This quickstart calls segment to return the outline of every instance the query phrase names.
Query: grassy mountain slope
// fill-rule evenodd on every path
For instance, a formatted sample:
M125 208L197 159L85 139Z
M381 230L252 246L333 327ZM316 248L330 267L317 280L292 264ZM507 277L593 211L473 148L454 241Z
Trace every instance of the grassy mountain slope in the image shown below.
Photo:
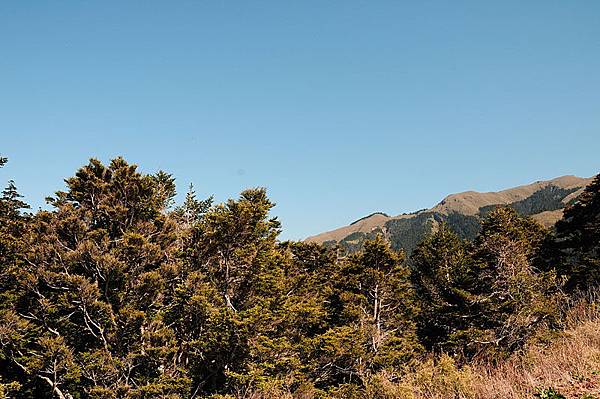
M472 191L449 195L432 208L410 213L391 217L383 213L377 212L358 220L347 226L307 238L306 241L330 244L338 243L349 252L353 252L361 248L363 241L381 234L389 239L394 249L403 249L410 253L419 241L441 223L445 222L461 237L471 239L478 233L480 219L497 206L510 206L523 215L531 216L546 226L551 226L562 217L562 209L582 192L584 187L591 182L591 178L582 178L574 176L563 176L550 180L537 182L497 192L489 192L483 193Z

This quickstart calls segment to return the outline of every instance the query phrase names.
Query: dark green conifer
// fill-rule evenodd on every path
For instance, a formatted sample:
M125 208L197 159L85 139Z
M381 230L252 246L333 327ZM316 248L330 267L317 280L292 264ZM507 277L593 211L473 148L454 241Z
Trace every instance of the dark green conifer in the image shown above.
M574 203L565 209L563 219L557 222L555 237L551 244L553 254L550 261L550 267L556 267L568 280L567 285L568 289L597 287L600 283L600 176L599 174L577 199Z
M468 318L463 317L468 313L470 295L468 291L473 285L474 276L471 270L472 262L469 255L467 243L460 239L446 224L442 224L438 229L424 239L417 247L411 256L411 262L412 278L421 307L421 312L418 319L419 335L423 343L431 349L449 351L453 350L448 341L455 332L466 329L469 322Z

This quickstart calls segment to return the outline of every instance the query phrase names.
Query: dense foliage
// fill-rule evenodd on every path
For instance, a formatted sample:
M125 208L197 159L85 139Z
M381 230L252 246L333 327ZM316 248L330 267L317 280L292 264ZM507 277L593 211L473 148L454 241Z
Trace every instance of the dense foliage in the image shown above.
M346 256L340 251L315 244L279 241L280 223L269 215L273 206L264 189L250 189L223 204L212 204L212 199L198 200L192 188L181 206L174 206L175 181L168 173L144 174L119 157L106 165L93 159L66 182L66 189L48 199L52 209L31 214L11 181L0 197L0 395L12 398L159 398L244 397L254 391L283 391L300 398L363 397L371 384L383 375L390 382L420 364L430 354L448 353L460 364L475 358L499 359L519 349L540 334L560 327L565 279L570 287L598 281L600 178L596 179L560 222L556 234L509 208L491 211L475 241L465 242L444 224L419 244L408 260L379 237L367 242L360 253Z
M565 209L564 218L556 224L556 234L550 243L548 252L552 254L552 263L567 279L567 289L597 287L600 282L600 175L598 175L579 197L577 201Z

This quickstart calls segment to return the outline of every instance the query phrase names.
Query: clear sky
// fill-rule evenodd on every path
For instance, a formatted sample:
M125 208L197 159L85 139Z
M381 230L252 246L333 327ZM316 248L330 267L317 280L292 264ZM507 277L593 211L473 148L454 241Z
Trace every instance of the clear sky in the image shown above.
M174 174L183 193L192 181L201 197L214 194L218 201L233 197L246 187L266 186L277 205L274 212L284 224L283 238L296 239L344 225L375 210L395 214L432 206L449 193L468 190L490 191L566 174L589 176L600 172L600 0L404 1L144 1L0 1L0 153L11 160L0 172L1 183L12 177L34 208L44 205L43 198L64 186L62 181L93 156L105 161L120 154L147 173L163 169Z

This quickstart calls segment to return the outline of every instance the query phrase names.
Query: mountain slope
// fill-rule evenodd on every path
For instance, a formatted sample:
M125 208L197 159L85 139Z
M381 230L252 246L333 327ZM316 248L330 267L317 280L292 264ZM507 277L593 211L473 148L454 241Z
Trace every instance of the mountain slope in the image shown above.
M381 234L388 238L395 249L403 249L410 253L419 241L441 223L445 222L460 236L467 239L473 238L479 230L481 218L498 206L510 206L523 215L531 216L546 226L551 226L562 217L562 209L577 197L593 179L573 176L563 176L550 180L537 182L497 192L489 192L483 193L472 191L449 195L432 208L391 217L386 214L378 212L360 219L346 226L307 238L306 242L315 242L330 245L337 243L348 252L359 250L365 240Z

